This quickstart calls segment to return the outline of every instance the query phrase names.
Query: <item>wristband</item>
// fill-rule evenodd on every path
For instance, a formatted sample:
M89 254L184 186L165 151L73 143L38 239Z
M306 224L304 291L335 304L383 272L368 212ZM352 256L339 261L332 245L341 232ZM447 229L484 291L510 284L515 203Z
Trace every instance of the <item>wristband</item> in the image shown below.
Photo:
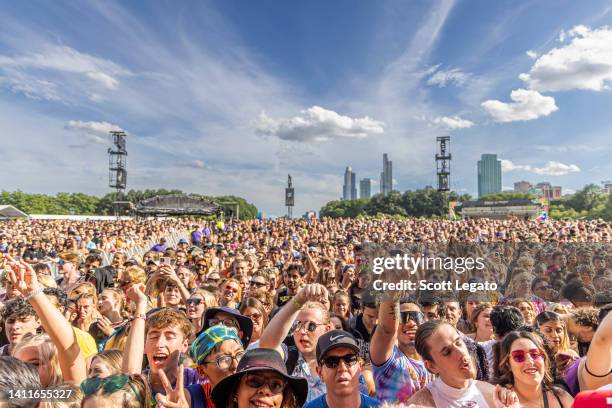
M33 298L41 293L43 293L44 289L42 287L34 291L29 295L25 298L28 302L29 301Z
M145 322L147 319L147 318L146 314L139 313L135 313L137 314L134 314L133 319L143 319Z

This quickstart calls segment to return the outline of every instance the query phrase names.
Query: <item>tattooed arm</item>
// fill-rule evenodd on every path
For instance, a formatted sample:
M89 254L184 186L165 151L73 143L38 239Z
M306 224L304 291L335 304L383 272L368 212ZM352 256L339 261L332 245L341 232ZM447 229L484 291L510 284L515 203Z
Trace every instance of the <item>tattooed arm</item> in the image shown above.
M393 347L396 343L397 331L399 324L399 301L393 300L386 300L381 303L379 308L378 325L371 340L370 351L370 357L373 364L379 366L388 361L392 354Z

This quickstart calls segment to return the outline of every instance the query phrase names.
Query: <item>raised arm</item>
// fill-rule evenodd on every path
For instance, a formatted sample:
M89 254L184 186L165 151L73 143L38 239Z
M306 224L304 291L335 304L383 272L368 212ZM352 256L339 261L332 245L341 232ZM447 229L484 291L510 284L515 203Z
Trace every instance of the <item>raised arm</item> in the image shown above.
M43 292L43 288L38 283L37 276L31 265L24 262L17 262L11 261L10 265L9 280L30 303L37 314L44 330L48 334L56 348L60 368L64 381L79 383L85 379L87 375L86 362L82 354L72 326L63 315L49 300Z
M612 376L612 313L608 313L597 329L590 344L585 361L581 365L579 374L585 387L580 391L589 390L593 390L610 383Z
M371 340L370 351L371 360L373 364L379 366L388 361L391 356L393 348L396 342L397 335L397 331L399 324L399 301L393 300L386 300L381 303L379 308L378 325Z
M289 332L299 312L304 304L308 301L319 301L320 298L327 297L327 291L325 287L319 284L308 284L301 289L294 297L294 298L285 304L269 323L262 334L259 340L259 347L264 348L272 348L280 351L281 344Z
M147 310L148 300L144 292L144 284L135 284L126 291L126 296L136 304L136 310L130 327L129 332L124 349L122 365L122 372L126 374L141 374L144 351L145 333L145 318Z

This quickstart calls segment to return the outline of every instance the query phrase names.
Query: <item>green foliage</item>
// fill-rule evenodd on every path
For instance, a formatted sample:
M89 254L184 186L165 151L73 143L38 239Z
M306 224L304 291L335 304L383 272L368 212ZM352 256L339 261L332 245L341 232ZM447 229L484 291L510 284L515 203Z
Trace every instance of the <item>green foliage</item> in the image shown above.
M29 194L18 190L14 192L1 191L0 196L0 204L12 205L29 214L84 215L112 215L114 211L112 202L115 201L116 193L108 193L101 198L81 193L59 193L55 196L40 194ZM193 194L195 196L205 198L222 205L229 202L237 202L239 207L240 219L252 219L257 217L258 210L254 205L248 202L244 198L233 196L227 196L215 197ZM129 190L122 199L135 204L142 200L159 195L183 194L182 190L172 190L162 189L154 190L148 189L146 190ZM233 206L226 207L233 210Z
M320 216L333 218L344 217L374 217L378 218L383 217L402 218L409 217L424 217L428 218L445 216L448 212L448 201L470 200L470 195L462 195L452 192L447 195L432 188L427 188L414 191L407 191L403 193L394 190L386 196L378 194L369 199L363 199L340 201L339 200L328 202L320 211Z
M612 220L612 194L604 194L597 185L589 184L571 196L552 201L550 204L550 214L552 218L563 219L568 219L583 218L590 219L601 218L608 221Z

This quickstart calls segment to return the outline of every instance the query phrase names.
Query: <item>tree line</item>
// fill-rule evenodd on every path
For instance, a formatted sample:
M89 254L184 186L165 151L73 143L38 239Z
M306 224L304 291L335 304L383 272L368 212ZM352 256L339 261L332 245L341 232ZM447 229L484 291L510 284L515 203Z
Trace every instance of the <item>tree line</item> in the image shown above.
M55 195L37 194L30 194L18 190L13 192L4 191L0 192L0 205L11 205L28 214L80 215L114 215L113 203L116 197L116 193L109 193L101 197L79 193L70 193L60 192ZM197 194L189 194L197 197L204 198L230 209L235 206L229 203L238 203L240 219L252 219L257 217L258 213L256 206L248 202L244 198L230 195L216 197ZM129 190L122 199L136 205L139 201L159 195L184 194L181 190L174 189L170 190L164 189L147 189L145 190Z
M394 190L386 196L378 194L369 199L341 200L330 201L321 208L320 215L334 218L343 217L351 218L369 216L420 217L431 218L448 216L448 202L460 202L473 200L469 194L460 195L456 192L444 193L430 187L413 191L400 192ZM597 219L612 220L612 194L604 194L596 184L590 184L573 194L549 202L549 217L557 219ZM537 200L536 196L530 193L502 192L482 196L478 200L489 201L501 201L517 199L524 199Z

